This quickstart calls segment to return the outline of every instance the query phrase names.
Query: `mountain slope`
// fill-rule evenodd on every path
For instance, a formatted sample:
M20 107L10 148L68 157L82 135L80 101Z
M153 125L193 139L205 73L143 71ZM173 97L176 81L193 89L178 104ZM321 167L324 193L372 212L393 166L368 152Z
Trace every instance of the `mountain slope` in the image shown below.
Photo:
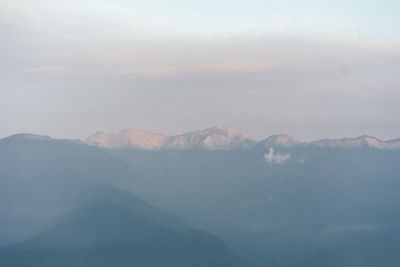
M65 211L69 204L76 196L80 192L95 181L99 181L125 187L128 183L132 188L140 180L140 176L127 164L98 147L92 147L82 143L68 140L55 140L48 137L33 135L16 135L0 140L0 245L21 240L35 233Z
M76 198L72 203L72 206L78 207L82 205L86 205L92 203L108 203L122 207L139 216L149 218L153 221L178 232L184 233L190 228L184 220L173 214L152 205L141 199L129 191L123 190L110 185L99 182L95 182L84 189Z
M88 197L78 200L82 203L57 220L45 231L37 236L16 244L0 248L0 266L86 266L147 266L151 267L162 266L170 267L187 266L250 266L225 246L223 242L214 236L207 233L189 228L182 232L176 231L158 219L168 214L133 196L129 197L127 192L105 185L96 184L83 194Z

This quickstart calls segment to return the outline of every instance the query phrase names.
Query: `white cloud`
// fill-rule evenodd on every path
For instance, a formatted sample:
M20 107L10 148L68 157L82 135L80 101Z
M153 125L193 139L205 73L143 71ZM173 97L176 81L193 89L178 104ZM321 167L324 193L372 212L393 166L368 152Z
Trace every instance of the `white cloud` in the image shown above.
M275 152L273 148L269 148L269 153L264 155L264 157L268 163L275 164L282 164L288 160L290 159L291 155L290 153L286 153L282 154L276 153Z

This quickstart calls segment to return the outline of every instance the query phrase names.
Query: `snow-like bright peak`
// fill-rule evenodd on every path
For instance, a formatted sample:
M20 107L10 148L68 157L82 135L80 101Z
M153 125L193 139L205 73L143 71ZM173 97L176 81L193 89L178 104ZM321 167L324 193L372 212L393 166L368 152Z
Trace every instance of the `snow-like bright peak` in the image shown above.
M116 149L128 148L137 149L153 150L161 146L166 138L166 136L159 134L155 134L150 132L138 130L127 129L120 132L114 134L110 134L100 131L89 137L84 141L90 145Z
M286 147L291 147L300 144L300 142L290 136L286 135L273 135L264 140L264 143L267 145L277 146Z
M148 150L183 150L199 148L203 149L214 150L245 149L254 145L256 141L244 135L238 131L230 128L222 127L213 127L203 130L196 131L174 136L167 136L160 134L156 134L144 131L127 129L115 134L110 134L102 132L98 132L85 140L86 143L90 145L114 149L130 148Z
M313 145L321 147L331 147L350 148L369 147L373 147L379 149L390 149L391 145L384 142L374 137L365 135L356 138L352 138L332 139L326 139L310 142L311 145Z
M379 149L400 149L400 139L395 139L387 141L382 141L373 136L369 136L365 135L354 138L327 139L323 139L309 142L301 142L287 135L273 135L262 141L267 147L281 147L288 148L310 146L318 147L331 148L346 148L344 149L367 147Z
M197 149L218 150L245 149L253 147L257 141L246 136L237 130L230 128L219 126L172 136L163 135L141 130L126 129L117 133L105 133L100 131L84 140L84 142L90 145L113 149L129 149L152 150L180 150ZM354 138L324 139L308 142L301 142L287 135L273 135L259 142L268 147L285 148L306 147L342 148L346 149L367 147L378 149L400 149L400 139L395 139L387 141L382 141L374 137L365 135Z

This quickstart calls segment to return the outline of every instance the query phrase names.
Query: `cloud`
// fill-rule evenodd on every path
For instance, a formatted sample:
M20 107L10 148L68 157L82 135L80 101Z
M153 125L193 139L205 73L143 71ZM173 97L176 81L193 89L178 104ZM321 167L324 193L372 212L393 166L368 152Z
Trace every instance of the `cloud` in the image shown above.
M275 164L282 164L288 160L290 159L291 155L290 153L286 153L282 154L276 153L275 152L273 148L269 148L269 153L264 155L264 157L268 163Z

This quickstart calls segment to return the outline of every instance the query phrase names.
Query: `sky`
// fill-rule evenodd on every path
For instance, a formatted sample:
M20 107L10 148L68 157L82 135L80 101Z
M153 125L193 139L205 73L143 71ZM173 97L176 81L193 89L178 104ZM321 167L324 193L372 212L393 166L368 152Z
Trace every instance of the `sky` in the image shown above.
M356 0L314 1L310 0L250 1L182 1L176 0L164 1L90 0L86 1L46 0L0 0L0 138L20 132L49 135L56 138L82 139L99 130L115 132L128 128L139 129L172 135L218 125L235 128L251 137L261 139L273 134L288 134L303 141L324 138L354 137L366 134L375 136L383 140L400 137L400 18L398 14L400 2L395 0Z

